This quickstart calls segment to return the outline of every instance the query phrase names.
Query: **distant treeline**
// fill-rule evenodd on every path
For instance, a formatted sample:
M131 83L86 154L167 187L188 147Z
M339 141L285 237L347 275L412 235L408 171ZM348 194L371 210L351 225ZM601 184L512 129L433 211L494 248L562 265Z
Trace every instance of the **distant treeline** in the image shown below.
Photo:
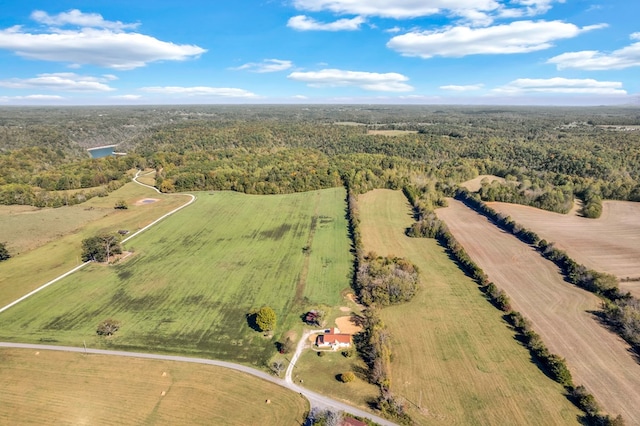
M567 211L576 196L583 199L586 217L598 217L602 199L640 200L640 132L620 132L604 129L600 124L633 124L638 118L636 109L504 108L478 107L342 106L171 106L167 107L6 109L0 123L0 187L19 185L5 188L0 203L21 203L43 205L62 205L53 194L38 198L37 193L102 187L109 190L108 182L124 180L125 168L155 167L157 174L156 187L165 192L208 190L231 190L255 194L289 193L343 185L348 181L356 194L378 187L398 189L434 180L445 189L482 174L493 174L507 178L507 184L487 184L481 190L482 199L523 203L555 211ZM118 149L129 153L124 159L89 160L84 147L118 143ZM393 136L369 133L373 129L413 130Z

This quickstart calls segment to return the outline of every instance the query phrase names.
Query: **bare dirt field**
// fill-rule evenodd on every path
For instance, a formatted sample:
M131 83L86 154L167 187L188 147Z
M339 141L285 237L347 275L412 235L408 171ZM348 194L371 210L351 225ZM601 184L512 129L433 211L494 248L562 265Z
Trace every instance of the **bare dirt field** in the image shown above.
M351 316L344 316L336 318L335 322L337 326L341 333L351 334L355 334L362 330L362 327L355 324L352 320Z
M602 216L597 219L589 219L572 214L563 215L526 206L497 202L488 204L497 211L509 215L512 219L538 234L542 238L555 243L557 247L567 252L575 261L597 271L611 273L620 279L633 278L640 278L640 203L620 201L604 201ZM630 292L640 298L640 282L621 282L621 288Z
M501 182L505 182L505 179L497 176L491 175L480 175L475 178L462 183L460 186L467 188L469 191L474 192L478 191L481 188L483 179L487 179L489 183L497 180Z
M629 346L620 338L602 326L590 312L599 308L599 298L564 281L555 265L542 257L532 248L494 226L485 218L455 200L449 200L449 207L436 210L437 215L446 222L454 236L465 248L471 257L488 275L490 280L507 292L514 308L532 321L533 327L542 337L550 351L566 358L576 384L582 384L594 395L605 411L615 415L622 414L628 424L640 424L640 366L629 350Z

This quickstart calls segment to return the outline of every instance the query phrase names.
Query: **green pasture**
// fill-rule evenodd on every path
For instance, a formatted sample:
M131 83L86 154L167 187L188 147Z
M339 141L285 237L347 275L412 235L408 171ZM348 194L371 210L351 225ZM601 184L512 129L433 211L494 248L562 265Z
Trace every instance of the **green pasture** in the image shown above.
M327 190L285 195L253 196L230 192L199 193L195 203L130 241L125 248L133 252L130 257L112 266L93 264L25 301L0 314L0 340L6 340L80 345L86 342L90 346L191 354L261 365L274 353L276 341L287 331L301 327L300 315L310 306L339 304L342 290L348 287L351 262L345 214L345 193L341 187ZM270 305L277 313L278 324L273 337L267 337L249 327L245 314L264 305ZM99 338L95 332L98 321L112 317L122 323L121 329L112 338Z
M159 194L151 189L131 182L111 193L106 197L95 197L82 204L67 207L38 209L22 206L0 206L0 240L4 241L13 257L6 261L0 263L0 306L4 306L81 263L81 243L83 239L104 232L114 233L122 229L126 229L133 233L165 214L187 202L189 198L183 195L173 195ZM128 210L117 210L113 207L118 200L125 200L129 205ZM135 205L135 202L144 198L153 198L159 200L151 204ZM24 247L22 252L15 247Z
M361 195L358 200L361 217L361 228L365 250L372 250L381 255L393 255L407 258L418 266L420 273L420 290L411 302L382 309L381 316L392 337L391 389L397 396L406 399L411 417L419 424L510 425L558 425L577 424L577 417L580 413L563 395L564 389L544 374L533 362L529 353L515 338L514 334L502 317L503 313L490 304L473 281L462 273L435 239L408 238L403 232L412 222L410 207L401 191L377 190Z

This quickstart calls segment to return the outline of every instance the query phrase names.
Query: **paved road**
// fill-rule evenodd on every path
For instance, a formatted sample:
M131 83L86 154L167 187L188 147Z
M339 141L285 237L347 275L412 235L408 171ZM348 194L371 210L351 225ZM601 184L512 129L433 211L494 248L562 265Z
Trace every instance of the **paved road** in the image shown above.
M250 367L229 362L199 358L131 352L107 350L62 346L44 345L0 342L0 348L12 348L29 349L41 351L45 350L92 354L160 360L192 363L216 366L230 369L245 373L284 387L299 393L308 399L312 407L327 408L334 410L340 410L355 415L368 418L384 426L391 426L395 424L393 423L364 411L308 390L282 379L277 378L259 370Z
M305 333L299 343L286 372L285 379L280 379L258 370L245 366L228 362L197 358L118 351L79 348L71 347L0 342L0 347L20 348L42 350L49 350L86 353L141 358L195 363L218 366L243 372L279 385L299 393L308 399L312 407L316 407L342 411L370 419L382 425L395 425L393 423L369 413L322 395L313 392L294 384L291 379L291 374L298 358L301 353L310 334L321 332L323 330L313 330ZM89 264L90 262L86 262L47 283L0 309L0 313ZM196 198L193 194L175 194L179 195L186 195L192 198L188 202L166 214L136 232L121 242L124 243L153 226L164 219L194 202ZM142 183L136 179L141 175L139 170L132 180L138 184L152 189L160 193L156 188Z

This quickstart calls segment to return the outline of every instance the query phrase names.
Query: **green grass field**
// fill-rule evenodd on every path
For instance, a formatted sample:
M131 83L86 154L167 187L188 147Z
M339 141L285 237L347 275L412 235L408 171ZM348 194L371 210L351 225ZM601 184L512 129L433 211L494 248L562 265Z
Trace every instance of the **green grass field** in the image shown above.
M13 257L6 261L0 263L0 306L3 306L67 271L80 264L81 246L82 239L104 232L116 232L121 229L127 229L133 232L145 226L163 215L188 201L186 196L159 194L152 190L133 183L129 183L105 197L96 197L82 204L69 207L37 209L21 206L0 206L0 238L6 243ZM148 196L159 200L155 203L137 206L133 203ZM113 208L117 200L125 200L129 205L128 210L117 210ZM16 252L15 247L22 247L25 251Z
M309 404L297 393L245 374L218 367L183 363L107 356L20 349L1 349L0 354L0 375L3 379L3 389L0 393L0 425L31 424L118 425L198 424L207 425L255 425L260 424L301 425Z
M200 193L195 203L130 241L126 248L135 252L129 258L113 266L93 264L16 306L0 314L0 339L78 345L85 341L91 346L190 354L260 365L266 362L275 351L275 343L287 330L301 328L300 316L308 306L339 304L342 299L341 292L348 287L351 262L344 210L344 189L336 188L299 194L256 196L227 192ZM272 306L278 315L278 325L272 339L250 329L245 314L264 305ZM121 321L122 327L113 338L99 338L95 332L98 322L111 317Z
M316 351L307 349L300 357L293 371L292 380L311 390L354 405L364 409L369 409L369 403L377 397L379 393L377 386L371 384L366 381L366 365L357 355L350 358L344 357L340 351L326 351L322 357L318 356ZM338 380L338 375L348 371L353 371L356 375L356 379L349 383L343 383Z
M365 249L374 251L381 255L394 255L408 258L420 268L421 289L411 302L383 309L382 317L389 329L394 343L392 366L392 391L407 400L412 418L419 424L499 425L576 424L579 412L563 395L563 388L544 375L531 360L528 351L517 342L498 310L487 301L474 282L460 271L434 239L413 239L405 236L404 231L412 222L409 205L400 191L376 190L358 197L362 223L361 227Z

